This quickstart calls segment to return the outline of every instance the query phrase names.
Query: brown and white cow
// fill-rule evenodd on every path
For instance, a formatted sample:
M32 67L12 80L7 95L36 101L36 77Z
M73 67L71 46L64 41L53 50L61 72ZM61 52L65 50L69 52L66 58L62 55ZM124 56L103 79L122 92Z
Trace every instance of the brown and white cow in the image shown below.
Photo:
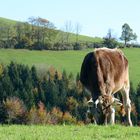
M121 50L117 49L100 48L94 50L96 51L88 53L85 57L81 67L80 80L83 85L92 93L92 98L95 106L100 105L102 109L102 111L105 116L105 121L103 122L107 123L107 117L110 116L110 123L113 124L115 120L115 111L112 105L112 103L118 100L112 96L117 92L121 90L123 100L123 104L125 108L126 113L129 125L132 126L131 117L130 118L131 108L131 102L129 96L129 92L130 86L129 82L128 61Z

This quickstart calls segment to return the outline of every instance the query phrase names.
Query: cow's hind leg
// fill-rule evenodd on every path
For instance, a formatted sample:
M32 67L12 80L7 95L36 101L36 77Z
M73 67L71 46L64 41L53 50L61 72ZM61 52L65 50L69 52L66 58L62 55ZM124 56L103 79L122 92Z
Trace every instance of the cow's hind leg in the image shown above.
M122 95L123 99L123 103L125 108L126 113L128 122L130 126L132 126L131 115L131 101L129 97L129 88L130 90L129 86L124 86L123 89Z

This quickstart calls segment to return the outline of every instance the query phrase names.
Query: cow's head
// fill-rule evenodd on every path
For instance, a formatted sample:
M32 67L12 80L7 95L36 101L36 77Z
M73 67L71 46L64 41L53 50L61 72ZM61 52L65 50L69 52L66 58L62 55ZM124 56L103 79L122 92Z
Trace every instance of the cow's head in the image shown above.
M111 95L101 95L103 96L99 96L97 100L95 101L95 105L97 109L97 105L100 104L101 104L102 108L107 108L107 107L117 104L115 105L120 105L121 107L122 104L119 99L118 99Z
M91 97L90 100L86 103L88 103L88 109L87 113L90 117L91 115L94 116L95 119L98 124L102 124L104 119L104 114L105 116L106 111L110 106L118 104L117 105L123 106L122 105L122 104L119 99L118 99L111 95L110 96L108 95L101 95L103 96L99 96L97 100L94 102Z

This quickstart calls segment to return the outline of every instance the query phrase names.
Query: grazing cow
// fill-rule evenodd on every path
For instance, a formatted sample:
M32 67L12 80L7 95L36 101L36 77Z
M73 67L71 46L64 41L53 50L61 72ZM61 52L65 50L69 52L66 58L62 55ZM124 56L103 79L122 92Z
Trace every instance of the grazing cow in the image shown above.
M114 102L118 102L119 104L119 100L115 98L114 97L113 95L117 92L121 90L123 101L123 105L125 108L126 113L129 125L132 126L131 117L130 118L131 108L131 102L129 96L129 91L130 87L129 83L128 62L128 61L121 50L117 49L100 48L94 50L96 51L88 53L85 57L81 67L80 78L81 83L91 92L95 108L101 108L102 112L105 116L104 124L105 123L107 123L107 118L111 119L110 120L110 123L113 124L115 120L115 111L112 105Z

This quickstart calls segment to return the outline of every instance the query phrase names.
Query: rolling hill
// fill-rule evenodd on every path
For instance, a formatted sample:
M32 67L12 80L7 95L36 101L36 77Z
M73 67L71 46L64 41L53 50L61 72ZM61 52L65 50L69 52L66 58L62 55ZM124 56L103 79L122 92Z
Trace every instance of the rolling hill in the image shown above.
M79 35L78 40L81 42L100 42L103 40L101 38L97 37L91 37L83 35ZM13 19L9 19L1 17L0 18L0 26L11 26L9 27L16 25L16 23L20 22L21 23L23 22L12 20ZM70 42L75 42L75 34L74 33L70 33ZM56 30L59 32L64 32L62 31Z

